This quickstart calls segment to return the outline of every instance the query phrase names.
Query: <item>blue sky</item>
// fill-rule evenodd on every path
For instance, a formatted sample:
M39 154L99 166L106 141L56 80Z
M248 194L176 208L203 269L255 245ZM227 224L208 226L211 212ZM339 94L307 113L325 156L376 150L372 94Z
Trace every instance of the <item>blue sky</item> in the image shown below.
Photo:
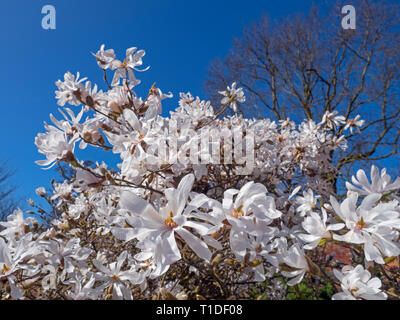
M0 73L1 111L2 123L0 130L1 147L0 158L8 161L10 167L17 170L14 181L18 187L16 195L20 197L34 197L35 188L48 185L55 172L43 170L33 162L44 157L37 152L34 140L36 134L43 131L43 121L49 121L49 112L59 117L54 93L56 80L60 79L66 71L77 72L102 85L101 72L90 52L96 52L103 42L107 48L114 48L119 56L124 56L126 48L133 46L146 50L144 65L151 65L150 70L137 76L144 81L141 86L145 93L154 81L165 92L171 91L176 98L180 92L191 91L193 95L203 96L202 87L209 64L215 57L224 57L231 46L233 38L240 36L244 27L257 20L264 13L276 18L300 11L307 11L313 1L270 0L226 1L213 0L189 1L83 0L41 1L33 0L2 2L0 17ZM44 30L41 26L41 8L48 3L56 8L56 30ZM176 100L167 101L167 107L172 108Z

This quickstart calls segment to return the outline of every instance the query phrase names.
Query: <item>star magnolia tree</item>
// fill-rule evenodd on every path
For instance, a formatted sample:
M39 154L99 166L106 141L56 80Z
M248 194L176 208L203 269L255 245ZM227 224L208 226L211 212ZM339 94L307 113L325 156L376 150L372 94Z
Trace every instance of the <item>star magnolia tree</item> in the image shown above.
M62 80L57 81L56 97L60 107L61 121L50 114L52 124L45 123L46 132L38 134L34 142L45 159L37 161L39 165L49 167L61 162L73 169L73 177L61 183L52 182L52 192L39 188L35 191L52 206L49 212L31 202L39 214L53 217L48 224L39 224L35 217L16 209L2 224L0 243L1 293L3 299L218 299L249 298L284 299L290 297L305 298L310 289L319 297L338 299L384 299L397 297L396 273L387 265L399 256L400 207L396 193L400 188L400 178L392 182L385 169L371 168L371 182L362 169L346 184L347 194L342 198L334 194L331 180L337 173L331 157L335 150L347 148L343 131L357 129L363 122L357 118L350 125L335 112L325 114L319 124L309 120L298 125L288 119L277 123L267 119L247 119L236 113L237 105L245 101L243 90L235 83L221 93L222 112L216 114L210 103L193 97L190 93L180 94L179 107L167 117L161 116L162 100L172 97L153 85L145 98L139 98L133 89L141 83L134 74L142 69L143 50L129 48L123 61L117 60L113 49L105 50L104 44L94 56L104 75L106 92L84 79L67 72ZM90 165L76 157L75 150L90 147L111 152L120 160L116 171L103 162ZM348 253L348 262L335 257L333 246Z

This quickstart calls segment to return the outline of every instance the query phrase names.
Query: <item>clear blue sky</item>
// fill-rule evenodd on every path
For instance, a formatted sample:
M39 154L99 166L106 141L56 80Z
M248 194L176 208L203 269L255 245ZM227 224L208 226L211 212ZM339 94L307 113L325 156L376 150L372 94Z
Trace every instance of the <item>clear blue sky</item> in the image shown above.
M103 86L100 70L90 52L96 52L103 42L107 48L114 48L119 55L124 56L126 48L134 46L147 51L143 64L152 68L139 76L146 91L154 80L163 91L171 91L176 98L180 92L191 91L193 95L203 96L202 87L209 63L216 57L224 57L231 46L233 38L240 36L244 27L257 20L264 13L276 18L300 11L307 11L313 1L272 0L224 1L217 0L185 1L150 0L142 1L115 0L111 1L95 0L45 0L3 1L0 11L0 67L1 117L0 136L1 142L0 159L8 160L11 168L18 170L13 181L18 186L17 197L35 197L34 190L40 186L48 186L54 172L43 170L33 162L44 157L37 152L34 140L36 133L44 131L43 121L49 121L49 112L59 117L54 93L56 80L60 79L66 71L78 72ZM41 9L46 3L56 7L56 30L44 30L41 26ZM168 106L173 108L175 100L171 100Z

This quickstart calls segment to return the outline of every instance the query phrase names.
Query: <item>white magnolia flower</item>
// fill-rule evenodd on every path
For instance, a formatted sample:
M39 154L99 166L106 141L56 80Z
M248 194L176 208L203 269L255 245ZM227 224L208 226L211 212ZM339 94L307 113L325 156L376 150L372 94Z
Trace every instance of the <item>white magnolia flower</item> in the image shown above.
M288 249L284 246L279 247L276 256L279 262L279 265L282 275L288 278L292 278L288 281L288 285L291 286L295 285L301 282L306 273L310 271L309 263L308 262L303 249L301 248L299 244L294 244Z
M71 105L79 106L81 103L80 94L85 88L82 82L88 78L79 79L80 73L78 72L75 79L75 76L68 71L64 76L64 81L59 80L55 83L59 90L55 91L56 95L56 99L58 99L58 105L63 106L67 103Z
M102 44L99 51L95 54L93 54L96 58L98 64L100 68L104 69L109 69L112 65L113 62L115 58L116 57L113 49L110 49L104 50L105 46L106 45Z
M194 198L190 204L185 208L194 180L194 174L189 174L182 178L177 189L169 188L164 191L167 201L166 205L161 207L158 211L151 205L144 200L129 192L124 192L121 197L120 203L121 207L129 210L134 215L127 218L127 223L135 229L125 228L114 228L113 232L116 237L128 241L136 237L140 242L149 239L158 243L157 252L159 251L166 266L179 260L181 256L175 237L177 235L200 257L206 261L210 261L212 255L206 243L189 231L187 228L191 228L202 236L210 233L213 229L213 225L202 222L190 220L191 212L199 207L207 200L203 198Z
M226 91L219 91L220 94L224 96L224 97L221 101L222 106L223 105L229 105L235 113L236 111L237 113L237 102L243 103L246 100L244 95L243 88L236 88L236 82L234 82L231 87L228 86Z
M63 273L72 273L76 266L83 266L92 252L90 248L80 246L80 238L73 238L67 242L57 239L56 240L42 241L40 243L45 251L45 255L48 259L48 263L56 267L62 264L63 268Z
M310 189L306 190L308 191L303 191L303 197L299 196L297 196L296 201L299 206L297 207L296 211L300 213L300 216L304 216L308 213L316 210L317 208L317 200L321 197L319 196L314 196L313 191Z
M338 217L345 222L346 227L349 231L343 235L334 234L332 239L357 244L363 244L365 255L367 261L374 261L380 264L385 264L382 254L387 257L398 256L400 253L399 245L393 241L397 235L394 229L400 229L399 206L396 200L385 203L381 202L376 204L381 197L379 194L372 194L368 196L362 201L360 206L357 206L358 194L351 192L347 197L340 205L335 198L331 196L331 203L334 210Z
M120 271L127 257L127 251L123 251L119 256L116 262L111 263L106 267L94 258L93 263L96 268L99 272L94 273L95 279L101 281L103 287L112 287L112 298L115 300L123 300L121 299L129 300L133 299L131 291L127 282L129 281L133 284L137 284L143 281L142 275L140 273L130 270L124 271Z
M326 126L331 129L333 129L337 127L341 124L342 124L346 123L345 118L346 117L338 115L338 110L337 112L336 110L332 112L326 111L322 119L321 124L327 123L326 124Z
M230 246L238 261L242 261L246 259L250 262L250 266L244 271L250 274L251 280L259 282L265 281L266 277L263 262L264 258L267 262L271 262L271 257L270 252L274 249L272 242L277 233L275 228L270 234L266 234L262 236L252 236L242 231L231 232L230 237Z
M150 120L154 118L159 114L162 112L162 106L161 101L168 98L172 98L173 94L170 92L167 94L164 93L158 88L151 90L151 93L147 101L146 105L148 108L145 114L145 118L146 120Z
M336 231L341 230L345 225L342 223L331 224L327 225L327 214L326 210L322 207L322 218L318 213L311 211L308 216L307 215L302 223L303 229L309 234L299 234L298 237L307 243L304 247L304 249L309 250L316 248L322 239L331 239L332 235L331 231Z
M222 203L223 214L228 221L233 227L237 227L239 229L243 229L247 232L257 235L256 229L252 230L255 226L253 222L255 217L260 223L262 221L266 223L262 226L268 225L274 219L279 218L282 214L276 207L274 199L267 195L267 190L264 185L250 181L243 186L240 190L232 189L226 190L224 193L224 197Z
M111 62L111 69L114 70L116 69L111 85L115 86L119 85L121 79L129 79L131 86L135 86L139 84L141 80L137 80L132 70L139 71L146 71L148 68L144 70L138 70L136 66L140 66L143 64L142 59L145 54L145 50L140 50L135 53L137 49L136 47L131 47L126 50L126 58L122 62L116 59Z
M32 275L38 272L40 265L34 266L27 263L28 260L37 253L39 249L31 242L32 238L32 234L28 234L16 243L16 248L10 248L10 243L6 243L3 238L0 237L0 280L8 280L11 290L11 296L16 299L22 299L24 296L21 288L17 284L16 273L20 270L24 270L28 272Z
M55 165L56 161L69 160L73 155L75 142L80 138L76 135L70 139L68 139L67 135L62 131L52 126L45 125L49 131L46 133L40 133L36 136L35 141L36 146L38 147L38 151L46 156L47 160L39 160L34 162L43 167L44 166L51 165L44 169L49 169Z
M353 185L346 181L346 188L350 191L356 192L360 195L364 195L377 194L384 195L394 191L400 189L400 177L397 177L395 181L391 183L391 177L386 172L384 167L379 175L379 170L374 164L371 168L371 183L369 182L364 170L361 169L357 171L356 177L352 176L352 181Z
M55 200L59 198L66 200L71 199L73 187L70 182L66 181L65 181L61 183L54 183L54 191L52 197L51 195L51 200Z
M337 293L332 296L332 300L383 300L387 299L386 293L382 292L380 288L382 284L379 278L375 277L371 278L371 275L369 271L364 269L362 265L358 265L357 267L347 266L343 267L342 272L334 269L334 273L341 283L342 292Z
M0 226L4 228L0 233L1 236L5 236L8 239L14 239L16 236L20 238L25 235L27 229L25 228L38 221L34 217L29 217L25 218L22 210L18 208L11 214L7 216L7 222L0 222Z
M75 300L94 300L98 299L100 295L107 286L101 285L94 288L94 286L96 279L92 274L88 281L84 285L85 278L79 272L75 272L73 276L69 280L64 282L66 284L72 284L75 286L67 292L69 297Z
M358 115L353 119L348 119L344 128L344 130L350 128L350 132L352 133L354 128L357 128L358 131L360 126L361 127L365 122L365 120L358 120L360 119L360 115Z

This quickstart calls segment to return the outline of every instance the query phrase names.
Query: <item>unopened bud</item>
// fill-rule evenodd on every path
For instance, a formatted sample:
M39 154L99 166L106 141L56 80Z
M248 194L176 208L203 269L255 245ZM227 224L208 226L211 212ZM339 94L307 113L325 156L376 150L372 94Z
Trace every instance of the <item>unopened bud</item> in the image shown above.
M45 197L46 193L46 191L44 187L40 187L35 190L35 191L38 196Z
M108 103L108 107L114 112L117 113L121 113L121 109L118 104L114 101L112 101Z

